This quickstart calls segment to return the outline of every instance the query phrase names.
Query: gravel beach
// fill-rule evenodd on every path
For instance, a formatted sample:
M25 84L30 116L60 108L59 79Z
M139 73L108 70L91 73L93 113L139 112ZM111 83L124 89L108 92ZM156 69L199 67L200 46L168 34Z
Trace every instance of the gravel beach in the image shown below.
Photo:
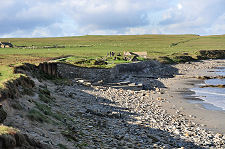
M60 148L60 144L65 146L70 149L79 148L144 148L142 149L151 148L225 148L225 113L218 111L211 111L204 109L200 104L191 104L184 96L192 93L188 89L193 87L197 83L202 82L197 78L200 76L214 76L215 74L209 70L216 67L223 66L225 62L224 60L205 60L200 62L192 62L170 66L157 63L153 68L149 68L138 73L133 73L123 74L114 82L106 84L100 82L96 83L91 83L84 80L73 80L67 84L56 84L50 81L43 81L41 82L34 78L36 86L34 90L38 91L41 86L46 86L54 98L54 102L49 104L54 113L60 111L65 117L63 121L56 124L39 123L34 121L30 121L26 116L27 112L35 105L34 101L42 103L38 97L37 93L33 96L24 96L21 98L8 101L8 117L3 124L8 125L18 128L29 136L52 148ZM10 108L10 105L15 102L19 103L24 107L24 111ZM193 100L200 100L194 97Z

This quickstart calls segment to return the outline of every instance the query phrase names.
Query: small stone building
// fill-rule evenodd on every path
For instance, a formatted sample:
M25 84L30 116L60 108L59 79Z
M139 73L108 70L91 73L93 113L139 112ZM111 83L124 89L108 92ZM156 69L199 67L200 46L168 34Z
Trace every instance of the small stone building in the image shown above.
M0 40L0 48L12 48L14 46L9 42L1 42Z

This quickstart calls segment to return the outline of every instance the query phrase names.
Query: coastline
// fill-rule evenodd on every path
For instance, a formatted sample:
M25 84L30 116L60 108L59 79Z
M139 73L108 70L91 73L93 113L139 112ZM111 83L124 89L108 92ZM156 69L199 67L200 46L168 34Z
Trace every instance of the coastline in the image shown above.
M225 60L205 60L203 61L197 62L193 62L182 64L178 64L174 66L179 70L180 75L176 75L174 78L164 79L161 80L166 87L167 87L166 92L168 92L164 95L163 95L166 99L167 97L168 102L164 102L162 105L168 112L172 114L176 113L177 112L173 110L173 107L177 107L174 109L179 109L180 112L193 119L193 121L200 125L203 128L205 128L212 131L216 133L220 133L225 134L225 126L224 128L225 120L225 113L224 111L214 110L209 110L203 107L203 105L199 103L191 103L190 99L191 100L202 100L197 97L189 96L190 95L194 93L194 92L189 89L196 87L197 84L203 83L203 80L197 79L198 76L216 76L216 74L211 71L210 70L214 68L224 66L223 64L225 64ZM188 97L189 99L185 98Z
M224 64L224 60L206 60L208 61L190 62L184 64L170 65L163 65L156 62L152 68L148 68L140 74L123 74L122 80L118 80L119 86L114 86L110 84L100 84L96 85L79 80L70 80L67 82L55 83L49 80L39 80L33 76L32 79L35 83L33 90L34 95L25 95L17 99L8 99L4 106L8 114L3 124L17 128L23 133L38 142L51 148L59 148L59 145L65 145L70 148L78 147L85 144L84 148L162 148L225 148L225 132L223 127L225 122L225 113L218 111L210 111L204 108L199 104L192 104L185 99L184 94L193 94L188 88L193 88L195 84L201 83L197 76L216 75L212 73L209 73L209 69ZM142 90L143 84L137 86L138 90L131 86L147 80L151 81L152 89ZM36 111L35 115L39 113L41 119L30 119L36 116L28 117L31 111ZM47 102L41 96L51 101ZM15 108L15 104L21 106ZM128 80L130 83L123 82Z

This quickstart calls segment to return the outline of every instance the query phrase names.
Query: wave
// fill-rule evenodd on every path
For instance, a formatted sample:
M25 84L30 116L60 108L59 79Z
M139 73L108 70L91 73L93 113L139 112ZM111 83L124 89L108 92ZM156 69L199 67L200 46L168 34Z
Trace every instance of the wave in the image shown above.
M225 94L221 93L210 92L206 91L194 90L192 91L195 91L197 93L210 94L212 95L225 96Z

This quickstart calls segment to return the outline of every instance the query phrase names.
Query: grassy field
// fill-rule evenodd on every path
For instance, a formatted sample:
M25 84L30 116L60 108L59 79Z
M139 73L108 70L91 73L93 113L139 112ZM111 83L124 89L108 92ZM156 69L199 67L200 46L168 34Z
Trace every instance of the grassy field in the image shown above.
M202 49L206 50L225 49L225 35L204 36L192 35L129 35L119 36L121 35L113 36L92 36L86 36L68 37L46 38L16 38L0 39L0 41L10 41L13 45L18 47L12 48L0 48L0 84L5 81L15 77L12 73L12 69L8 65L24 63L25 62L38 64L38 63L49 60L55 57L65 56L68 55L72 55L78 58L85 57L91 57L106 56L108 52L113 51L119 53L123 53L123 51L148 51L148 57L152 59L156 59L161 56L166 56L171 57L175 55L179 55L183 53L187 53L191 56L195 57L197 52ZM55 47L57 48L50 48Z

